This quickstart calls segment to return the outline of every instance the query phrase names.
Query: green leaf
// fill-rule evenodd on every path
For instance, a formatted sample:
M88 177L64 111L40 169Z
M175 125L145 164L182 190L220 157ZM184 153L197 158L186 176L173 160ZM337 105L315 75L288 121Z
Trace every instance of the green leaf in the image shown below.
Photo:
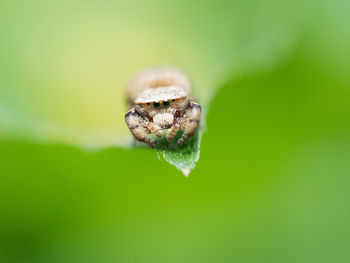
M103 149L111 147L129 147L132 137L124 122L123 116L127 110L124 94L125 85L134 73L146 67L162 65L170 65L180 68L190 76L194 85L194 94L203 107L209 108L210 102L223 84L233 76L237 77L276 66L287 55L295 37L295 18L287 17L280 21L280 11L273 13L264 10L286 8L284 4L274 1L261 5L257 3L249 4L244 1L233 2L224 0L219 3L196 1L176 1L170 5L158 0L129 2L120 6L106 1L92 2L84 6L65 0L56 3L54 9L47 1L39 0L32 4L25 1L2 1L0 12L0 58L0 137L26 138L31 141L74 145L83 148ZM199 157L200 141L202 130L188 144L176 149L172 147L160 150L162 157L187 174L194 166ZM203 114L202 123L206 122L206 114Z
M177 168L182 171L185 176L188 176L190 172L195 166L199 158L200 152L200 139L202 131L198 130L188 141L181 145L176 144L177 139L180 139L181 133L177 134L172 142L167 142L165 138L159 142L160 145L158 150L158 154L161 154L164 159Z

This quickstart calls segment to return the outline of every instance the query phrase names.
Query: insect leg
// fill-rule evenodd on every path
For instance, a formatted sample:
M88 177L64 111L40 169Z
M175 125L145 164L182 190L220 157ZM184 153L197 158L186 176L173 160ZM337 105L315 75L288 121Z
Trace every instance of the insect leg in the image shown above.
M155 124L152 122L150 122L148 126L148 130L152 133L156 134L156 136L161 137L162 137L163 134L161 129L160 129L159 125Z
M182 125L176 124L175 125L171 127L171 128L168 132L166 137L168 141L172 141L178 130L180 130L181 126Z
M148 137L147 121L143 118L132 108L132 109L127 112L125 116L125 120L127 125L131 132L137 140L147 143L151 146L155 146L156 142L155 140Z
M179 144L181 144L188 140L196 131L199 125L201 116L201 106L198 104L194 102L190 102L189 107L187 108L183 117L183 123L181 128L179 128L183 130L183 134L181 138L176 142Z

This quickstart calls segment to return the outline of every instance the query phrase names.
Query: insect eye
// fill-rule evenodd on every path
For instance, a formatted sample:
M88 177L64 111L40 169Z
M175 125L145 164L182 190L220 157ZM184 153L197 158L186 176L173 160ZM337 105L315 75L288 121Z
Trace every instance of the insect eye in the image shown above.
M153 106L156 108L160 107L160 103L156 102L155 103L154 101Z
M163 104L163 106L169 106L170 104L170 102L168 101L164 101Z

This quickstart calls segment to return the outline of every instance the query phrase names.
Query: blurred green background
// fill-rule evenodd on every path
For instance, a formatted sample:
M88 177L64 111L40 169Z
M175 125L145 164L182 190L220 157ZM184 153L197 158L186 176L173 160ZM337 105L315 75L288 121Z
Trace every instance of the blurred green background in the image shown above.
M350 1L178 1L174 2L158 1L4 1L0 2L0 262L258 262L328 262L350 262L350 177L350 77L349 73L350 49ZM131 149L122 147L131 139L122 119L126 108L123 95L124 85L135 71L153 65L174 65L186 71L193 79L196 94L207 112L207 130L203 135L199 162L188 178L164 161L160 161L152 149ZM98 151L85 151L92 146Z

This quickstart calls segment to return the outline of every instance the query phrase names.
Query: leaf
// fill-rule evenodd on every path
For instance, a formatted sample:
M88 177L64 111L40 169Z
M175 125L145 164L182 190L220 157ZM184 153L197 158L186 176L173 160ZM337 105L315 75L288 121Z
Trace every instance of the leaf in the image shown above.
M177 135L171 143L164 140L160 143L160 148L157 153L162 155L164 159L177 168L182 171L185 176L188 176L190 172L195 166L199 158L200 152L200 137L202 133L202 130L197 130L196 134L193 136L186 142L182 146L175 143L178 138L179 140L181 133Z
M220 3L212 3L177 1L170 5L158 0L126 3L121 6L115 5L107 1L92 3L83 7L70 1L61 1L53 8L47 1L39 0L34 3L7 1L2 2L0 18L0 29L2 33L0 41L0 137L27 138L32 141L74 145L84 148L95 149L102 149L110 147L128 147L132 138L122 118L127 110L124 95L124 88L129 78L140 69L156 65L170 65L180 68L192 78L194 85L194 94L203 107L208 109L211 101L222 85L228 78L237 77L274 66L287 55L294 38L294 22L287 19L280 23L280 12L272 13L263 11L273 5L275 10L279 10L278 6L285 6L275 1L261 5L256 3L254 8L245 2L220 1ZM203 130L184 147L159 150L161 155L168 161L186 173L193 169L199 157L200 141ZM204 130L206 114L203 114L202 121Z

